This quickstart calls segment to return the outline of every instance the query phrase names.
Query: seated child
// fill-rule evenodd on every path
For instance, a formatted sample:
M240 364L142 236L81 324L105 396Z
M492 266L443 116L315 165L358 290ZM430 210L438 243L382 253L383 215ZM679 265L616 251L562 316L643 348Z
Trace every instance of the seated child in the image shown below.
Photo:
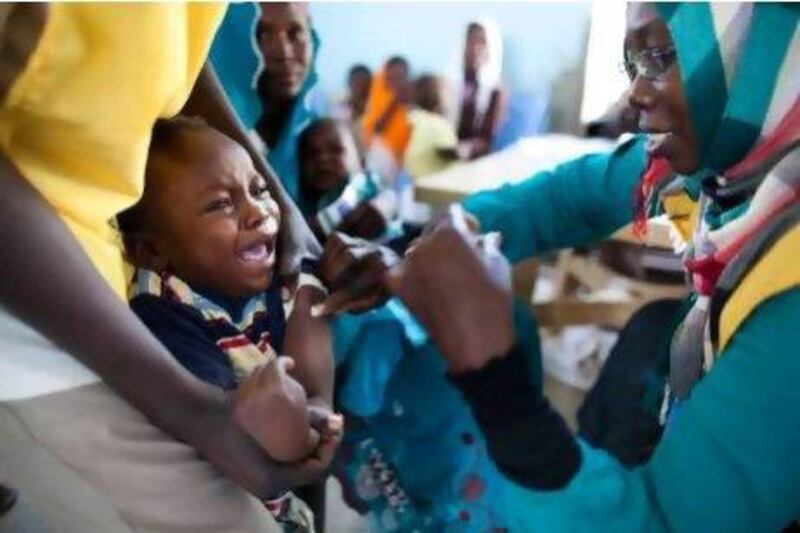
M445 118L443 102L441 81L433 75L422 75L414 82L414 98L416 107L408 114L412 129L411 137L405 154L404 165L407 172L415 179L441 171L457 159L457 151L458 139L453 125Z
M332 119L317 119L303 131L298 142L302 209L313 231L323 241L334 230L354 236L372 240L385 240L396 236L397 195L396 191L385 187L376 173L365 169L351 130L343 123Z
M365 158L371 168L376 169L384 179L394 180L398 171L401 167L404 153L409 140L410 130L407 114L411 96L409 79L410 69L408 61L401 56L393 56L386 63L383 69L373 76L365 109L361 122L363 139L366 151Z
M251 437L275 460L285 462L301 460L314 454L321 440L332 437L342 422L331 410L333 371L331 336L326 323L310 316L310 306L324 297L323 290L303 283L309 276L301 276L288 320L283 308L281 279L273 275L280 217L278 206L267 191L265 179L254 169L251 158L241 146L198 119L180 117L155 123L146 170L145 191L140 201L118 217L129 258L137 268L131 294L130 307L182 365L203 380L230 392L237 416L250 407L248 397L257 393L271 401L258 403L258 412L265 420L259 431L249 430ZM292 496L266 503L279 522L291 523L294 530L313 530L308 511ZM328 415L321 427L312 426L312 413ZM278 352L291 354L292 359L277 356Z

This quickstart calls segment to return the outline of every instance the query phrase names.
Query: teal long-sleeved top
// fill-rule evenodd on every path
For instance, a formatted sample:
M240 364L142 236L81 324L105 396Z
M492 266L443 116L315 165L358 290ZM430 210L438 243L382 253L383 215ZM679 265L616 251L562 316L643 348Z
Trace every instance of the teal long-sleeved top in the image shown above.
M709 374L693 390L647 464L630 471L612 457L581 442L581 468L561 491L533 491L507 480L504 500L512 531L778 531L800 516L800 357L800 326L800 288L792 288L763 302L740 327ZM598 241L629 222L632 217L633 191L645 161L642 139L633 139L610 154L589 155L536 175L524 182L473 195L464 201L465 208L479 218L483 230L503 232L505 254L514 262L550 250Z

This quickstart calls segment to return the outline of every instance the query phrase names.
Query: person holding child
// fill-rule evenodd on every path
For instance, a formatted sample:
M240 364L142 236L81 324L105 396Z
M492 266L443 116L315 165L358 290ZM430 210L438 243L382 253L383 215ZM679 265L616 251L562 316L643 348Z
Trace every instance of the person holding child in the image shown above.
M178 118L156 122L151 140L142 200L118 216L130 259L137 268L131 292L131 308L177 360L199 378L231 393L238 410L256 409L263 424L262 431L251 435L273 459L286 462L298 461L314 453L323 438L331 438L342 422L332 414L333 360L330 333L324 320L311 317L310 307L324 298L325 290L307 274L301 274L298 288L289 288L275 272L280 211L244 148L198 119ZM291 524L293 531L313 531L313 518L309 509L289 493L266 503L278 522ZM251 400L265 389L285 390L259 406ZM290 314L284 313L282 291L294 290ZM264 382L276 382L281 385L264 387Z
M276 531L275 521L259 501L322 477L336 448L337 438L322 442L316 452L296 462L280 462L268 456L253 436L265 431L260 411L267 408L283 382L271 379L237 406L223 390L195 377L147 330L125 304L126 272L114 220L117 213L136 203L142 194L148 147L154 122L182 111L201 116L244 147L284 217L278 240L278 267L282 274L292 275L301 258L319 250L304 221L251 143L226 101L205 56L224 11L219 5L174 3L143 5L67 4L4 5L2 9L0 147L0 234L6 254L0 264L0 335L4 349L0 367L0 478L20 490L48 529L81 531L180 530Z

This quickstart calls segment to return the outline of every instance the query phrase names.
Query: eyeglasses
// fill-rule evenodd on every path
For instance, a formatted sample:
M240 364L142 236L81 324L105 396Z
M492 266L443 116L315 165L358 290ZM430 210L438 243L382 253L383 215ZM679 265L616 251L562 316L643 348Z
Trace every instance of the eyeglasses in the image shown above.
M675 62L677 54L674 48L665 49L653 48L649 48L637 53L626 51L625 57L620 66L632 82L638 74L647 80L653 80L661 78Z

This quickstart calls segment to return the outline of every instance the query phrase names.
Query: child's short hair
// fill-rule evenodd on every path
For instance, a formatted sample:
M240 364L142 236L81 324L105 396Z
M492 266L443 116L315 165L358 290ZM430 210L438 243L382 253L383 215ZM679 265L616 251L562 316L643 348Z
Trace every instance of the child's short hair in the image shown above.
M441 80L435 75L428 73L424 73L417 78L414 83L415 91L415 100L417 105L424 110L435 113L440 113L444 104L441 92Z
M172 118L159 119L155 122L152 130L145 173L145 188L147 182L147 178L152 170L151 163L156 156L165 155L173 156L181 150L180 141L181 137L188 132L197 132L211 128L201 117L178 115ZM117 215L117 224L120 231L125 235L130 235L143 231L144 221L144 211L141 197L137 203Z
M370 70L366 65L362 64L358 64L351 66L348 72L348 80L358 75L363 75L371 77L372 74Z
M302 159L309 149L310 140L319 132L329 127L338 128L339 126L338 122L332 118L318 118L310 123L301 133L298 139L298 156Z
M398 55L390 57L386 63L386 66L389 67L395 66L405 68L406 72L410 71L410 67L408 62L405 57Z
M360 159L363 159L363 147L357 135L351 130L347 124L339 120L328 117L319 118L311 122L303 131L298 138L297 149L298 158L302 160L309 148L309 144L312 137L326 128L331 127L344 132L349 136L354 144L357 153Z

